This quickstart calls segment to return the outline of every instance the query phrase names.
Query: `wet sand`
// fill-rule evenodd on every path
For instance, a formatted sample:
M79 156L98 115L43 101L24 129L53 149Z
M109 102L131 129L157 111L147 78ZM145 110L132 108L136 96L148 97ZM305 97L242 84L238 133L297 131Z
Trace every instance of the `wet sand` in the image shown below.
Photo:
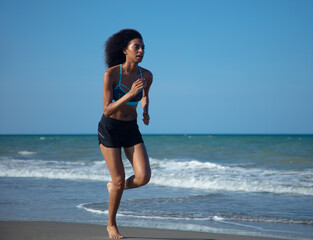
M75 240L100 240L109 239L105 226L89 224L55 222L14 221L0 221L0 239L3 240ZM119 227L120 234L124 235L125 239L138 240L195 240L249 240L253 239L258 240L268 240L274 238L268 238L247 236L229 235L186 231L166 230L142 228Z

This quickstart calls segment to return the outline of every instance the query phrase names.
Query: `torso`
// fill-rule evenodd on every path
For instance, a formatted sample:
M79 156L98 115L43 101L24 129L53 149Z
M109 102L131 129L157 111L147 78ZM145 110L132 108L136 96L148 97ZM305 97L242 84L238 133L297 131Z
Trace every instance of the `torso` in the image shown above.
M134 83L130 80L131 81L127 81L127 79L125 79L125 75L123 78L123 75L122 64L120 64L120 71L119 82L117 86L113 88L113 95L112 100L113 102L117 101L130 91L131 85L129 88L128 86L124 84L124 82L128 84L130 83L130 84ZM126 105L137 105L138 103L142 98L143 94L143 90L141 90L138 94L131 99L130 100ZM142 74L141 69L138 65L139 76L135 76L137 75L136 70L134 73L128 74L128 77L130 77L130 75L134 75L135 77L135 80L143 77Z
M121 108L121 109L110 116L112 118L124 121L129 121L137 119L137 113L136 109L137 105L126 105ZM133 73L131 73L127 74L123 73L122 78L122 84L121 89L127 92L131 87L133 83L134 82L142 76L140 74L139 69ZM112 67L111 74L113 80L112 83L112 91L119 85L120 77L120 65L119 65ZM145 76L145 69L141 68L142 74L144 78ZM124 84L128 88L122 88Z

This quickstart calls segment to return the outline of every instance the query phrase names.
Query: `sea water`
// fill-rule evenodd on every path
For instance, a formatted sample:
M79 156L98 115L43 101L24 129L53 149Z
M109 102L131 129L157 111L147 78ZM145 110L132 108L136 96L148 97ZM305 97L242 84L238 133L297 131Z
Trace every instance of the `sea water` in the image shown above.
M141 188L125 191L117 216L118 224L122 226L159 228L261 236L280 237L286 239L313 239L313 135L143 135L149 155L152 174L151 183ZM108 218L108 194L106 184L111 178L100 151L96 135L39 135L26 135L24 136L0 136L0 220L6 220L82 222L86 223L105 224ZM131 165L123 154L123 160L127 177L133 174Z

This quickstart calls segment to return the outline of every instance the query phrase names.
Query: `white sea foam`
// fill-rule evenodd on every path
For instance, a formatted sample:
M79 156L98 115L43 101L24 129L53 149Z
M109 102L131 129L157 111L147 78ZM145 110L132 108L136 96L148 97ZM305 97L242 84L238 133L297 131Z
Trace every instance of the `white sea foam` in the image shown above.
M218 216L214 216L213 219L215 221L221 221L226 220L222 217Z
M172 216L162 216L148 215L144 215L136 214L135 212L125 211L119 210L119 213L118 211L117 216L128 217L132 217L148 219L154 219L173 220L184 220L203 221L214 220L214 217L201 218L197 218ZM82 209L83 209L89 212L99 214L103 214L108 215L108 210L106 210L94 209L94 208L87 206L91 204L80 204L76 207Z
M259 229L259 227L253 226L248 225L243 222L260 222L270 223L293 224L298 224L313 225L313 221L309 220L303 220L285 219L277 218L255 217L231 216L226 217L216 216L200 217L178 216L155 215L138 213L138 211L131 211L119 210L117 215L122 217L126 217L146 219L173 220L196 221L209 221L222 222L228 224L247 227L250 228L254 228ZM94 207L92 203L87 203L85 204L80 204L76 207L82 209L92 213L108 215L108 209L99 209Z
M87 204L80 204L76 207L82 209L83 209L89 212L99 214L104 214L108 215L108 210L100 210L89 208L85 206Z
M168 186L190 188L197 188L207 190L235 191L248 192L262 192L285 193L309 195L313 195L313 191L312 170L303 171L265 170L267 169L247 168L223 165L207 162L202 162L194 160L190 161L168 160L162 162L151 158L151 165L159 166L157 170L153 172L153 179L150 181L155 184Z
M55 161L33 160L4 159L0 159L0 177L23 177L38 178L59 179L78 180L105 181L109 181L110 179L108 172L103 171L105 168L104 161L93 163L77 162ZM99 165L103 165L103 169L99 168Z
M261 192L265 192L309 195L313 195L313 189L312 170L295 171L279 170L273 170L230 166L207 162L202 162L195 160L186 161L171 159L160 160L156 159L150 159L152 170L152 177L150 183L164 186L186 188L196 188L211 191ZM110 181L110 175L106 166L105 161L61 161L31 160L11 159L2 157L0 160L0 177L27 177L57 179L81 180L102 181ZM133 174L132 169L130 165L125 165L126 175L129 176Z
M18 154L23 155L31 155L36 154L36 152L26 151L19 151Z

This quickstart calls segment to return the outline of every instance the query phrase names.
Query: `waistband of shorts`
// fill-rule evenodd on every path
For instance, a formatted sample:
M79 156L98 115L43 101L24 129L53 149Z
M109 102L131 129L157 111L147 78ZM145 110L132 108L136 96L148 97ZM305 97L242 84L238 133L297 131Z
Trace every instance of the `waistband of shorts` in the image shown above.
M130 125L137 124L137 119L132 120L128 121L124 121L112 118L106 117L103 113L101 120L102 121L108 123L114 124L125 125Z

